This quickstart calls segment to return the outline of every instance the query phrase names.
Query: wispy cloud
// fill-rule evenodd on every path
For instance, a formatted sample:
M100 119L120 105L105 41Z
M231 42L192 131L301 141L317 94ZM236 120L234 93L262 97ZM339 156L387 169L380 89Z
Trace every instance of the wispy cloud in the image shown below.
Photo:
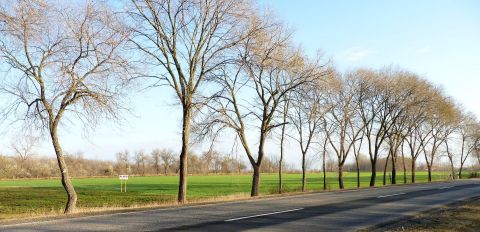
M375 53L375 51L371 49L367 48L352 48L345 51L340 54L340 58L348 62L357 62Z

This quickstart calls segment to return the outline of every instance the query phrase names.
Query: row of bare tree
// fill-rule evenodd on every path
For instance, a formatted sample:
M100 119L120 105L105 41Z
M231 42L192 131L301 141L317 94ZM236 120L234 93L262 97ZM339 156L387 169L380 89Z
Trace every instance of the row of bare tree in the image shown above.
M349 155L358 157L363 148L367 150L370 158L372 175L370 185L374 187L376 176L376 163L385 148L393 165L407 153L415 161L423 153L430 171L440 148L453 140L454 132L465 130L462 148L461 166L478 145L478 141L472 142L478 123L463 116L451 101L429 83L406 71L390 68L379 70L362 69L343 74L337 73L328 62L306 56L300 47L293 43L288 29L279 21L247 0L134 0L109 5L104 1L90 1L72 4L66 1L32 0L7 0L0 5L0 57L2 72L0 87L2 110L6 119L18 120L34 132L45 131L52 141L64 187L68 196L65 213L75 211L77 198L58 135L59 126L65 123L79 121L88 127L97 124L100 118L119 120L127 107L128 93L140 86L173 91L182 109L182 145L178 164L179 180L178 202L186 203L188 164L192 132L199 141L207 138L215 140L225 130L233 131L243 148L253 171L251 196L259 195L261 168L265 158L265 144L272 134L281 131L281 150L279 176L282 172L284 138L297 140L301 151L304 174L303 182L305 191L306 155L315 147L320 147L324 155L332 150L338 159L339 184L343 187L342 169ZM458 156L457 147L453 145L447 148L448 157ZM392 176L395 181L396 168L392 168Z
M428 180L432 181L432 171L436 161L441 157L447 157L451 168L453 178L460 176L468 159L476 157L479 163L480 124L473 114L465 112L438 88L413 73L397 68L388 67L380 70L360 69L345 73L332 72L320 81L311 85L304 85L286 97L283 106L279 111L279 116L284 123L280 139L284 140L284 131L290 129L290 138L297 142L303 163L308 150L311 146L323 156L323 168L325 172L325 155L330 153L337 158L338 181L340 189L344 188L342 172L348 157L355 161L357 174L357 186L360 187L360 154L368 154L371 173L370 186L375 186L379 158L385 159L383 171L383 181L385 185L387 168L390 162L392 184L397 184L397 165L401 164L404 178L403 183L407 183L407 170L411 171L411 182L415 183L415 173L419 157L423 157L428 171ZM306 187L306 168L303 166L303 191ZM407 163L412 166L407 168Z

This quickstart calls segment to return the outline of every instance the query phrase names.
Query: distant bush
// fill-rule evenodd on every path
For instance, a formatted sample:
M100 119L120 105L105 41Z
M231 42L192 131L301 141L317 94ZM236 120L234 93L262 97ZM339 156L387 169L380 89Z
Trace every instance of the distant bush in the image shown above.
M470 172L470 175L469 173L468 178L480 178L480 174L477 172Z

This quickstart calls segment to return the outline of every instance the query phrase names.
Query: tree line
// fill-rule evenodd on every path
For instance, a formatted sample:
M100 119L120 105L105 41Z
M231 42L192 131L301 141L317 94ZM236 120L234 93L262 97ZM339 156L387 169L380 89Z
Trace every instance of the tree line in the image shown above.
M177 162L179 179L178 202L186 203L188 170L197 168L191 162L191 142L196 141L216 140L224 133L233 133L241 146L253 172L251 195L258 196L262 167L266 161L265 143L273 137L280 135L279 192L282 191L282 172L285 140L296 141L303 171L302 190L306 191L306 155L314 151L320 152L322 159L322 168L325 174L327 152L333 154L337 161L339 187L343 188L343 169L348 158L353 156L357 164L362 151L368 155L371 172L370 186L374 186L377 176L377 164L384 153L391 164L392 184L397 183L396 177L399 160L411 159L411 181L415 183L415 172L419 157L423 157L428 169L429 181L438 156L446 154L451 164L452 171L461 173L468 159L478 155L480 149L479 122L471 113L467 113L439 88L412 72L397 67L388 67L377 70L365 68L343 72L337 71L332 63L321 56L311 57L292 41L292 32L278 19L248 0L132 0L110 5L102 1L70 4L65 1L13 0L0 4L0 59L2 70L0 82L3 118L25 125L25 129L35 133L42 132L51 139L67 200L65 213L74 212L78 196L70 178L71 173L58 134L59 127L75 120L88 127L96 126L102 119L121 120L128 109L128 95L139 88L153 88L159 91L171 91L182 110L181 147ZM406 162L402 162L405 173Z

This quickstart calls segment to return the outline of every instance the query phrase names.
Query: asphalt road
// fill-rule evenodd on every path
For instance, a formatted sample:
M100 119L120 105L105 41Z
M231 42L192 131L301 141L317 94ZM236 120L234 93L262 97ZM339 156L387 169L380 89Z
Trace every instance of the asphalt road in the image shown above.
M0 226L0 231L353 231L392 221L440 206L480 195L480 180L464 180L444 183L421 184L338 192L317 193L285 197L273 198L195 206L164 209L158 209L134 212L56 220L50 221L26 223L16 225Z

